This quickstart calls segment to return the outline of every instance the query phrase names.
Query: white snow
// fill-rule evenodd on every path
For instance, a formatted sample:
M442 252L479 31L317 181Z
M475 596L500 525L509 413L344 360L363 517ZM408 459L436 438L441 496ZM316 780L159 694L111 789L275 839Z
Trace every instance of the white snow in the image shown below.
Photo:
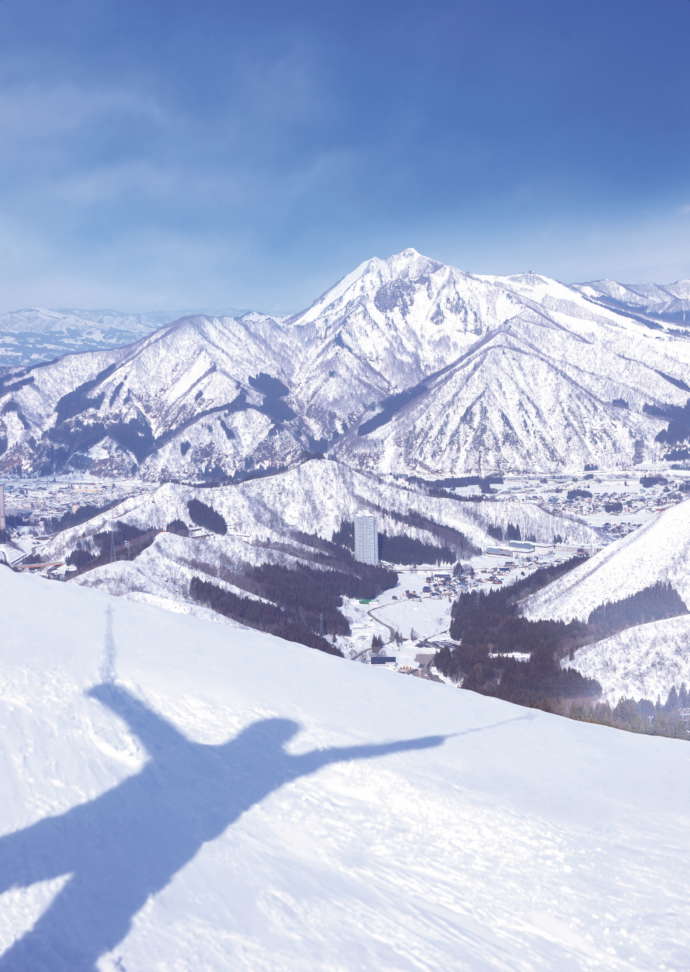
M690 946L687 886L690 785L687 744L578 723L453 689L352 664L250 631L206 622L0 569L4 632L0 652L0 812L1 968L34 972L93 969L134 972L157 970L423 970L686 969ZM94 688L105 675L118 681Z
M526 599L522 607L523 613L530 619L585 620L598 606L621 600L658 583L666 583L673 587L690 609L690 501L686 500L656 515L622 539L610 544L582 564ZM601 683L604 698L613 703L624 697L665 700L671 688L690 681L690 614L669 619L630 627L610 637L576 651L573 660L564 663Z
M690 607L690 575L687 570L690 559L690 500L686 500L658 514L627 536L607 546L581 565L527 599L522 612L531 619L548 618L567 621L573 619L586 620L594 609L603 604L623 599L659 582L664 582L673 586L685 603Z
M672 687L679 689L682 684L690 685L690 614L635 626L601 641L578 650L572 660L563 664L576 669L584 676L596 679L602 685L604 698L614 705L622 698L647 699L653 702L660 698L664 703Z

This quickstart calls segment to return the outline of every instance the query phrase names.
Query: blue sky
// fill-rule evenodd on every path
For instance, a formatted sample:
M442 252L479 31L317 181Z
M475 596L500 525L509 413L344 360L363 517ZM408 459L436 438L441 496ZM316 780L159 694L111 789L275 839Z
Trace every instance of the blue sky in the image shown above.
M471 271L505 273L532 269L570 281L610 276L628 280L668 280L690 276L690 0L578 0L482 0L478 2L256 2L153 0L0 0L0 306L112 306L130 309L255 307L277 312L298 309L367 256L391 254L408 246Z

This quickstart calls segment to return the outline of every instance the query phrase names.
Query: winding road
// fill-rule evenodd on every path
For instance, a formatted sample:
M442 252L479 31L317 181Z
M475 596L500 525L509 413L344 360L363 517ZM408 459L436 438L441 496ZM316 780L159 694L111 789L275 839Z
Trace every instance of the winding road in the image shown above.
M390 607L401 602L391 601L372 608L367 611L367 615L372 618L375 622L385 627L389 631L389 636L384 645L391 644L397 629L387 622L377 617L374 612ZM450 627L446 627L442 631L429 635L418 641L418 647L426 646L432 639L448 633ZM366 654L372 651L372 647L368 646L352 656L352 660L357 660ZM421 595L419 600L431 599L431 595Z

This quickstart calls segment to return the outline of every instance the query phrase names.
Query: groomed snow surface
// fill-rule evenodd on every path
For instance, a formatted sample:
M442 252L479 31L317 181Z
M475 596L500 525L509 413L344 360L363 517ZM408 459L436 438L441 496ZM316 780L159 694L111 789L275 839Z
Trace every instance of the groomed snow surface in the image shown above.
M470 970L688 969L690 914L687 891L690 809L689 747L685 742L635 735L564 719L401 675L339 660L253 631L208 623L84 589L0 570L4 630L0 651L0 893L1 972L204 970Z

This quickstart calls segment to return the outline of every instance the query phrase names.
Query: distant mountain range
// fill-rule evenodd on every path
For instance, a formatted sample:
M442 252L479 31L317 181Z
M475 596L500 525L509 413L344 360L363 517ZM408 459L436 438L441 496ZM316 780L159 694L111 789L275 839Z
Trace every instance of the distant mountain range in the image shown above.
M117 347L135 341L188 312L182 311L168 311L132 313L103 309L61 309L26 308L0 313L0 369L43 363L67 354Z
M25 474L85 470L106 475L137 474L152 480L209 481L236 480L290 466L323 453L362 470L430 479L497 470L580 470L585 463L620 467L658 458L684 448L690 367L690 331L608 306L601 298L534 273L505 277L470 275L408 249L385 260L374 258L363 263L303 311L286 319L253 312L234 317L186 316L120 347L64 356L53 363L7 370L0 378L0 472ZM145 329L153 323L136 317L127 327Z
M681 280L667 285L651 284L624 284L610 280L600 280L575 286L581 293L601 303L624 312L642 314L651 319L668 324L675 324L685 327L690 327L690 280Z

